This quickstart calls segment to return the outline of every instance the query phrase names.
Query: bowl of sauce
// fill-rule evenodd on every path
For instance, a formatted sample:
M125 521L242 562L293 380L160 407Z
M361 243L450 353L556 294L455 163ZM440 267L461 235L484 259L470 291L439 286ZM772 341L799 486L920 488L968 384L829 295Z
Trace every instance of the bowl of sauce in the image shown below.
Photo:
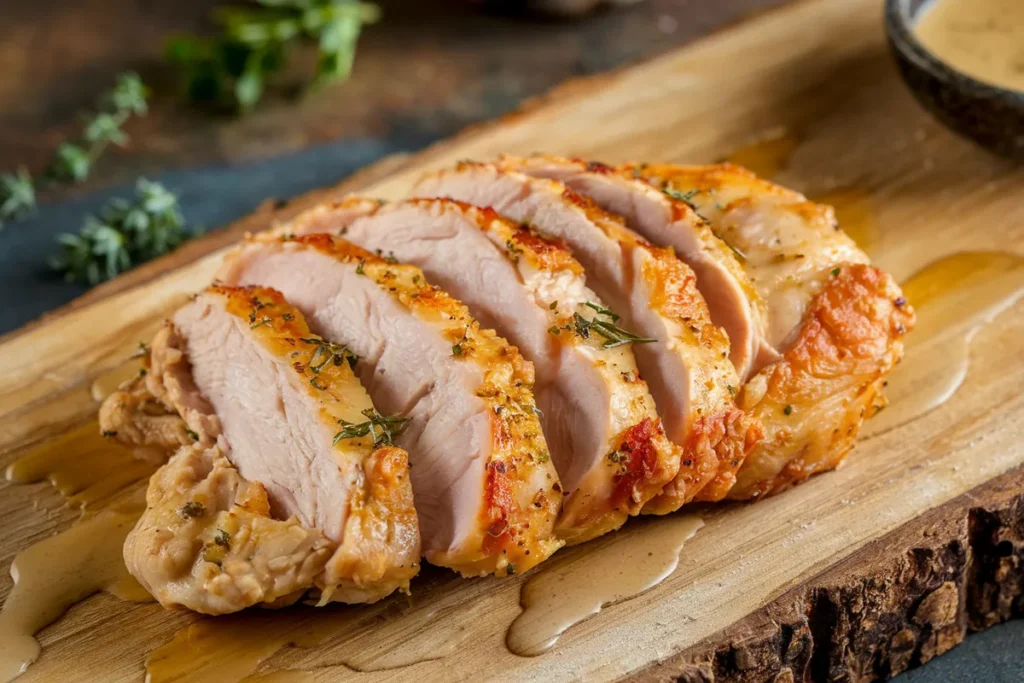
M890 46L903 78L919 101L946 125L989 149L1006 156L1024 160L1024 0L886 0L886 23Z

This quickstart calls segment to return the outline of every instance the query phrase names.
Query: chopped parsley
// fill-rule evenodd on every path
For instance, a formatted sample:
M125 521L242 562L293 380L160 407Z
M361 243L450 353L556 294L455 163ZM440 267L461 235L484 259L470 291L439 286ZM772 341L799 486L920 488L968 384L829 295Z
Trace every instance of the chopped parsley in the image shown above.
M507 239L505 246L510 259L516 264L523 252L523 251L512 239Z
M230 548L230 536L226 530L218 528L215 532L213 541L217 545L226 548Z
M190 501L184 504L179 512L182 517L186 519L191 519L204 516L206 510L204 505L200 502L194 501Z

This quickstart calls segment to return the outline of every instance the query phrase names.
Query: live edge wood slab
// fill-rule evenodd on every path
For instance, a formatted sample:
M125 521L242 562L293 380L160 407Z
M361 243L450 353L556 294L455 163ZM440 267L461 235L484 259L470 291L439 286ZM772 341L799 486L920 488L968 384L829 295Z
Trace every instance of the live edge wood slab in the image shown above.
M706 527L687 545L677 571L657 588L606 610L566 632L552 653L536 658L514 657L504 646L504 632L518 612L517 595L522 580L427 581L404 611L438 610L438 619L461 619L469 634L454 654L397 671L345 675L367 680L576 679L795 681L871 679L893 675L948 650L967 634L1024 613L1024 343L1024 309L1015 303L972 337L968 377L951 400L921 418L861 442L844 467L763 503L706 508ZM103 287L43 320L6 337L0 347L0 451L4 465L29 446L90 419L96 410L88 389L91 379L119 362L179 298L207 283L223 248L246 231L264 229L314 202L356 190L388 198L400 197L419 173L460 159L545 150L614 162L629 159L713 161L753 139L783 130L794 142L777 180L813 195L849 187L866 194L879 229L872 257L901 280L941 256L965 250L1024 250L1024 172L952 136L921 112L900 84L886 52L878 0L807 0L761 16L677 52L610 75L567 84L512 117L468 131L413 157L388 160L343 184L281 206L269 204L255 215ZM145 656L196 617L99 595L82 603L41 634L44 653L23 680L60 679L72 666L82 680L140 680ZM0 498L0 560L6 567L17 550L67 525L73 517L45 487L7 487ZM317 667L343 644L401 648L402 640L356 620L354 627L318 649L289 649L268 660L263 669Z

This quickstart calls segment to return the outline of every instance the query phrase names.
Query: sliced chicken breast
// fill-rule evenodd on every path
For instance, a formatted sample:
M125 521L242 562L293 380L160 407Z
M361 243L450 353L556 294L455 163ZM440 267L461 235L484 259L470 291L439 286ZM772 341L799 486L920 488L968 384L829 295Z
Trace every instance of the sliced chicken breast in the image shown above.
M765 496L837 465L853 446L863 418L884 405L881 389L885 377L902 355L902 336L911 329L915 316L890 276L865 265L869 259L840 228L831 207L809 201L804 196L761 179L742 168L727 164L710 166L636 165L623 168L669 193L684 196L721 237L743 254L742 264L767 307L767 340L783 358L748 381L740 403L762 420L769 435L742 467L732 498Z
M690 500L719 500L734 482L734 473L760 434L759 427L735 407L733 396L740 382L729 358L728 338L711 320L705 303L696 288L694 273L668 249L654 247L624 227L618 219L554 180L534 178L487 164L467 162L452 170L426 176L412 192L418 197L446 197L492 208L516 221L529 224L545 236L565 240L586 271L586 282L622 320L622 326L633 334L656 342L632 345L641 374L648 383L669 438L684 449L679 473L660 495L645 506L645 512L671 512Z
M157 393L178 411L195 443L184 447L151 479L147 509L125 544L127 568L165 605L181 605L200 612L225 613L261 603L276 604L293 600L315 587L322 601L372 602L407 586L418 570L420 545L406 453L391 444L391 435L401 423L379 415L352 370L356 355L311 333L301 313L271 289L212 287L179 310L153 340L149 374ZM380 423L392 426L390 431L361 428Z
M763 369L741 389L740 405L762 421L767 437L756 446L738 472L737 482L728 496L733 499L757 498L780 491L817 473L835 468L853 447L864 419L873 415L885 406L883 391L886 377L903 356L903 337L914 325L914 314L892 277L882 271L866 264L840 265L807 307L794 341L787 346L783 358Z
M686 195L662 191L629 172L620 171L599 163L541 155L526 158L503 156L499 167L537 177L559 180L571 190L590 199L600 207L623 218L627 227L657 244L674 248L678 256L693 269L697 279L697 286L707 303L712 321L726 331L730 342L730 357L742 381L759 368L780 357L767 342L765 304L732 249L712 231L709 225L688 202Z
M532 391L534 367L491 330L482 330L463 305L426 281L420 269L391 262L328 234L288 235L252 238L226 260L218 279L231 285L262 283L281 291L306 315L314 331L350 349L361 358L356 368L377 407L410 420L398 443L410 452L414 495L427 560L469 575L523 572L546 558L561 545L552 532L562 498L558 481L537 416Z
M610 340L581 326L589 320L608 318L601 300L585 285L583 269L562 243L545 239L489 210L446 199L413 200L382 207L373 201L351 198L337 205L317 207L288 227L299 235L310 229L344 233L346 240L421 268L428 279L464 302L483 326L496 329L534 363L537 379L534 391L541 412L540 419L565 496L556 531L568 543L579 543L618 527L672 480L678 471L681 449L666 438L645 382L639 376L628 340Z
M702 166L642 165L623 166L623 172L640 176L665 192L687 198L687 202L708 221L717 235L742 254L741 264L767 308L767 342L781 354L792 343L810 302L828 280L834 267L846 263L868 263L869 259L840 228L831 207L810 201L801 194L763 180L745 169L729 164Z

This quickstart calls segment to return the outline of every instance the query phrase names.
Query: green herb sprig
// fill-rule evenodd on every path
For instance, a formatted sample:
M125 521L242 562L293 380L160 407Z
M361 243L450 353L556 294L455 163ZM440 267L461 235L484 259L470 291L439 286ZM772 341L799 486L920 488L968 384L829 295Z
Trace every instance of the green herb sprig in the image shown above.
M356 0L257 0L248 7L216 7L212 18L222 31L221 35L210 38L184 36L170 40L166 50L167 59L183 71L188 98L195 101L212 103L243 111L248 110L262 98L269 78L285 67L290 50L303 42L316 42L319 55L313 85L318 86L330 81L347 78L352 69L357 41L363 26L380 20L380 10L376 5Z
M34 178L22 167L15 172L0 174L0 229L6 221L22 220L36 208L36 184L51 185L82 182L87 178L97 160L110 145L122 146L130 140L121 128L132 115L141 116L148 112L147 96L148 91L137 74L129 72L119 75L114 88L100 99L97 113L86 121L79 139L61 143L41 177Z
M549 333L557 335L562 330L573 330L580 338L589 339L591 334L597 334L605 339L601 347L607 349L634 343L649 343L656 342L656 339L642 337L632 333L614 324L619 320L619 316L609 309L591 302L586 301L584 305L594 310L595 314L594 318L588 320L578 313L574 313L571 322L561 327L550 327Z
M346 361L353 370L360 358L346 346L334 343L318 338L301 338L300 341L314 345L316 348L307 366L314 374L318 374L324 367L331 363L337 366Z
M369 434L373 439L374 448L384 445L393 446L395 438L403 432L411 418L403 418L395 416L383 416L374 409L370 408L362 411L363 416L367 417L367 422L353 423L343 420L338 420L338 424L342 426L342 430L335 434L333 441L334 445L345 439L364 437Z
M135 265L171 251L193 235L187 231L175 196L158 183L142 178L136 185L137 199L133 202L118 198L111 201L98 216L87 216L84 226L78 234L63 234L58 237L60 252L50 260L51 267L63 274L66 281L93 285L112 278Z

